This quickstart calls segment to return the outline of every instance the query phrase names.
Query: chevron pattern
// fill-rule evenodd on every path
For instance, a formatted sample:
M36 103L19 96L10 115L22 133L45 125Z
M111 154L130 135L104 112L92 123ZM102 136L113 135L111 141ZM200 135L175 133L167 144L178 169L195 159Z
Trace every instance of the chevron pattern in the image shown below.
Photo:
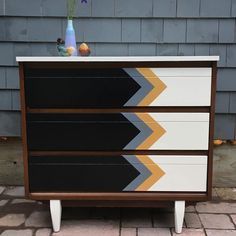
M150 68L138 68L134 69L130 68L126 68L125 71L131 77L140 85L140 89L126 102L124 106L148 106L165 90L167 86L162 82L158 76L155 73L154 74Z
M124 158L139 171L140 174L127 186L122 190L125 191L148 191L164 174L165 176L165 172L146 155L131 155L133 156L127 155L123 155Z
M124 150L147 150L156 142L166 133L166 130L161 126L147 113L122 113L128 120L140 130L139 134L127 144L124 148Z

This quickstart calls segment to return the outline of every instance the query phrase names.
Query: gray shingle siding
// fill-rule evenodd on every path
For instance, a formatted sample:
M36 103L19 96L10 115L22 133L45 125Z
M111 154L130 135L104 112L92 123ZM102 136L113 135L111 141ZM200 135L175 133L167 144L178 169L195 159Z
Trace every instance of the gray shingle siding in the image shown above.
M1 136L20 136L21 134L21 123L20 112L12 111L0 111L0 126Z
M101 43L105 42L109 43L114 42L114 43L121 42L122 37L121 34L121 19L88 19L84 24L84 30L83 28L84 34L84 40L87 42L101 42Z
M20 87L19 84L19 72L17 67L5 67L6 75L5 73L6 88L9 89L18 89L18 91Z
M2 66L13 65L13 64L15 60L14 56L14 52L13 48L14 48L12 43L0 43L0 65Z
M74 22L78 43L85 41L89 43L92 50L92 55L114 55L118 56L147 55L220 55L220 61L218 65L218 80L217 85L216 108L215 137L225 139L234 139L236 126L236 39L235 34L236 0L126 0L88 0L88 4L83 4L79 1ZM19 0L0 0L0 132L0 136L20 136L20 130L19 76L15 56L57 56L55 44L56 37L64 37L66 26L66 0L21 0L19 5Z
M200 16L207 17L213 17L217 16L218 17L227 17L231 15L231 0L201 0L200 9Z
M218 92L216 95L216 113L229 113L230 96L230 93L228 92Z
M235 139L235 115L229 115L221 114L217 114L215 118L215 133L214 135L216 139Z
M0 90L0 110L12 110L12 106L11 101L12 103L11 95L11 91L9 90Z
M0 0L0 16L5 14L5 6L4 1L6 0Z
M217 91L236 91L236 68L221 68L219 69L218 70L217 88Z
M140 20L132 19L122 19L122 42L132 42L130 43L140 42L141 40L141 22Z
M156 55L156 45L154 44L145 44L141 46L139 45L141 44L130 44L129 47L128 55L131 56L139 56L137 55L145 56L149 55L152 56Z
M236 44L230 44L229 46L228 44L227 51L227 67L236 67Z
M236 17L236 0L232 0L232 4L231 15L232 17Z
M66 14L66 1L64 0L43 0L41 6L41 13L42 15L47 17L48 16L59 16L57 17L65 16ZM39 0L38 2L40 2Z
M219 28L218 24L219 24L218 20L212 19L197 19L199 20L193 19L188 19L187 22L187 33L186 31L187 37L187 42L192 43L218 43L219 33Z
M12 110L16 111L20 111L20 95L19 91L13 90L12 91L11 95L12 105L11 103L12 107Z
M94 55L108 56L117 55L115 56L127 55L128 47L126 44L109 44L99 43L101 44L96 44L95 49L96 47L95 52L96 54Z
M176 19L171 19L167 20L168 19L164 20L164 24L163 41L166 43L184 43L186 40L186 20L184 19L180 19L174 20Z
M5 31L5 40L8 41L27 41L29 40L28 35L28 30L29 32L28 25L28 19L26 18L21 18L19 17L15 18L11 18L7 17L9 18L5 18L5 27L4 25Z
M163 20L161 19L142 19L141 28L141 42L146 43L162 43L163 41L163 26L164 28Z
M115 14L115 1L113 0L94 0L92 6L92 16L95 17L113 17Z
M126 18L126 16L133 17L152 17L153 15L153 1L151 0L144 0L146 1L140 0L128 0L130 1L124 0L115 0L115 16L118 17L122 17ZM98 0L93 0L96 1Z
M28 40L30 41L37 42L37 41L41 42L45 41L50 42L54 42L55 40L55 35L62 35L62 20L60 19L56 19L52 18L48 19L42 18L32 18L28 20Z
M177 17L199 17L199 16L200 10L199 12L200 6L200 0L178 0L177 9Z
M5 89L6 87L6 74L5 76L6 71L5 68L0 68L0 89Z
M156 17L175 17L176 15L176 0L156 0L154 1L153 2L153 16Z
M181 56L190 56L194 55L194 52L195 48L193 44L179 44L178 49L178 55Z
M230 96L229 111L231 113L235 113L236 115L236 93L232 93L231 91Z
M5 15L14 16L14 15L21 16L41 16L42 14L42 6L41 8L42 1L22 0L20 2L17 0L4 0L3 3L4 5L5 3Z
M219 22L219 43L234 43L235 41L235 19L220 19Z

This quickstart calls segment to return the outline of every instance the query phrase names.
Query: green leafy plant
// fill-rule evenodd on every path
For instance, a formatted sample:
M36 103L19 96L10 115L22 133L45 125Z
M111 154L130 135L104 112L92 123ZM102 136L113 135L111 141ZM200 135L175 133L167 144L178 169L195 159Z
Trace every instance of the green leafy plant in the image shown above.
M67 0L67 14L68 20L72 20L74 16L78 0Z

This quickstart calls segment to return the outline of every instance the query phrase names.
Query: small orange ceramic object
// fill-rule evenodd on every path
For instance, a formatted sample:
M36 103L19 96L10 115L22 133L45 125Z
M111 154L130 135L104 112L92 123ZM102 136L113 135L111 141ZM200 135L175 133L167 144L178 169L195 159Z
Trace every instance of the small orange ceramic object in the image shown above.
M71 56L76 49L73 47L68 47L67 49L67 53Z
M222 144L224 142L221 140L214 140L214 145L218 146Z
M82 56L89 56L91 51L90 50L89 46L85 43L82 43L79 47L79 54Z

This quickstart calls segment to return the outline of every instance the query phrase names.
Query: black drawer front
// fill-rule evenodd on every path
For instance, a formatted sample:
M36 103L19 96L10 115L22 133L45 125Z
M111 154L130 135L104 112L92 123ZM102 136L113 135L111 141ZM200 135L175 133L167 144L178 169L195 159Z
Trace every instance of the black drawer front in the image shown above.
M30 157L29 169L30 189L31 192L100 192L118 192L122 191L140 174L136 168L132 165L122 156L82 156L78 157L72 156L74 157Z
M93 68L89 69L37 69L31 70L29 69L25 71L25 81L26 101L27 107L32 108L122 108L130 99L140 89L140 85L123 69L116 68L110 69L97 69Z
M40 151L53 150L83 151L92 150L121 150L139 134L140 130L121 114L67 114L63 115L53 114L49 115L43 114L32 114L28 115L27 130L27 137L29 150L42 150Z

